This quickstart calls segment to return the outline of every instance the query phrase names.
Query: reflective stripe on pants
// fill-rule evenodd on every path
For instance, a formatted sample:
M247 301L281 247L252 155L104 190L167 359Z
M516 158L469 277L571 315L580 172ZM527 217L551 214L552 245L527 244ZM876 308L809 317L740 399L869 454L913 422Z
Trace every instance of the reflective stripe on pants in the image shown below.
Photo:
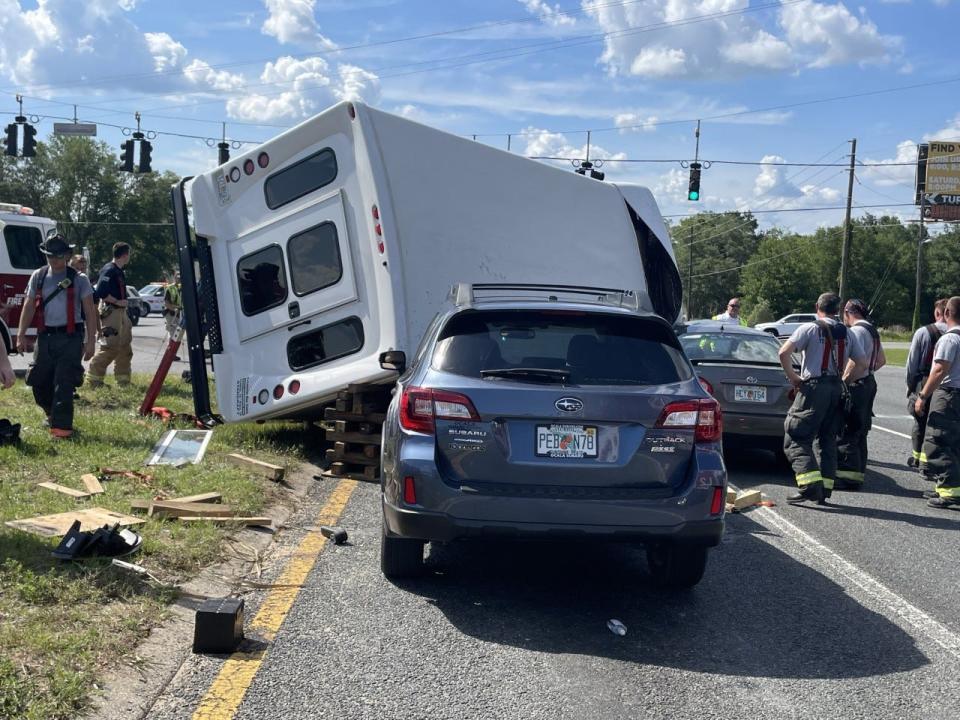
M925 474L937 481L936 491L942 497L960 497L960 389L939 387L935 390L931 398L923 449L926 460Z
M791 463L798 485L802 486L822 481L826 489L832 489L837 469L837 436L841 419L839 410L840 400L840 382L836 375L804 381L798 388L796 397L785 420L784 452Z

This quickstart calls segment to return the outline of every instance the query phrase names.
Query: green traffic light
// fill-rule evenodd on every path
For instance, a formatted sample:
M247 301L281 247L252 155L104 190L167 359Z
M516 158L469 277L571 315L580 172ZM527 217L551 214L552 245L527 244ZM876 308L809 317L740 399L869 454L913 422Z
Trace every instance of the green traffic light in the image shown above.
M688 194L688 200L693 201L698 201L699 199L699 192L697 191L689 191Z

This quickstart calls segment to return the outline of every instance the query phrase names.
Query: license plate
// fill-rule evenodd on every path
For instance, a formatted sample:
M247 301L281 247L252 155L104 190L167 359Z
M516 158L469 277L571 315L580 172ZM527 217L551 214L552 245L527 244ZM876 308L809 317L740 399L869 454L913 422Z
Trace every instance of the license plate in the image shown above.
M767 388L762 386L744 385L734 385L734 400L740 402L748 402L765 403L767 400Z
M597 427L593 426L573 425L541 425L536 427L536 455L540 457L569 458L594 458L598 456Z

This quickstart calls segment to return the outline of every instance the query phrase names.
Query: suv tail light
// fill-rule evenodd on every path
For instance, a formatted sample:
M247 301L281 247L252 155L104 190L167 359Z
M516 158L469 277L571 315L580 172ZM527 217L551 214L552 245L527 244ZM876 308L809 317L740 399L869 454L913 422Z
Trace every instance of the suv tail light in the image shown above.
M714 389L712 385L709 381L702 377L698 377L699 383L704 390L711 395L714 395Z
M467 421L479 421L480 418L470 399L464 395L447 391L421 388L405 388L401 394L399 413L401 427L407 430L430 434L435 431L435 419Z
M695 429L695 442L716 442L722 438L722 413L719 405L714 398L669 403L663 410L657 422L656 427L685 429Z

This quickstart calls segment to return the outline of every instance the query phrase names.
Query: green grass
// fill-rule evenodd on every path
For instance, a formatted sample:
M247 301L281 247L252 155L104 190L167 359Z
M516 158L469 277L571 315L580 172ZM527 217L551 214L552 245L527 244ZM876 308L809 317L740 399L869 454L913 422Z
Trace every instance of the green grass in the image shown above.
M906 361L908 353L908 349L894 348L885 348L884 351L887 359L887 363L891 365L906 366Z
M167 428L160 421L135 415L150 378L135 376L133 388L81 388L75 421L76 439L54 442L42 425L43 415L20 380L14 388L0 393L0 416L23 424L20 446L0 446L0 521L99 506L130 514L130 500L163 494L172 497L216 490L241 513L256 514L269 504L278 491L275 484L225 462L226 453L237 451L288 466L291 448L299 448L305 437L301 427L276 423L217 427L202 463L179 468L142 466ZM161 621L177 593L110 566L109 561L59 562L49 555L59 540L40 537L0 525L0 717L53 720L77 716L89 705L91 685L121 657L131 662L137 642ZM233 528L202 524L181 524L152 518L136 528L145 537L141 553L131 558L168 583L179 583L220 558L223 540ZM80 475L102 467L137 470L154 476L148 483L122 477L104 482L105 493L80 501L35 486L48 480L81 490ZM190 387L171 378L157 402L175 411L191 410Z

